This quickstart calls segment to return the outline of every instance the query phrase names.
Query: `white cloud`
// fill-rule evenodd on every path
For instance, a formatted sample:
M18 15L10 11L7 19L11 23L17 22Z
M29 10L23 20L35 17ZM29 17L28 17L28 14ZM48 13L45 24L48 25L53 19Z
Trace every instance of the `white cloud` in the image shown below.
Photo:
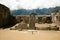
M12 10L22 8L26 9L30 9L41 8L47 8L51 7L60 6L60 0L0 0L0 3L3 4L7 6Z

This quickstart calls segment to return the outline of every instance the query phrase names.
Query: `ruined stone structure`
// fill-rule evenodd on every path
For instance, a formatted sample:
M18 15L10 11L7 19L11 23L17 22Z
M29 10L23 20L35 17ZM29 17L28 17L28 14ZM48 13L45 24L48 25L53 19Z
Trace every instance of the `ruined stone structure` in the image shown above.
M33 29L35 28L35 23L44 23L42 24L47 23L55 23L56 24L55 27L57 24L58 28L60 26L60 12L56 12L58 13L51 13L51 15L31 15L33 14L29 15L17 15L16 18L18 16L22 18L18 20L24 19L22 20L27 20L28 23L30 28ZM58 26L58 25L59 25L59 26Z
M27 24L29 24L29 28L31 29L35 29L36 27L35 28L35 23L54 23L58 26L60 26L60 11L56 13L51 13L51 15L37 15L33 14L27 15L19 15L15 16L15 18L14 17L10 15L10 11L9 8L1 4L0 5L0 27L6 25L8 25L10 22L10 24L16 21L19 23L21 22L25 22L21 24L23 25L20 24L20 27L23 28L24 28L24 24L26 29ZM16 17L16 20L13 19L15 19ZM13 17L13 18L12 19L12 17ZM19 28L19 27L18 26L18 28Z
M52 19L51 15L37 15L38 21L37 19L38 23L52 23Z
M26 23L29 23L29 15L19 15L15 16L15 14L14 17L16 17L17 23L19 23L23 21Z
M60 24L60 12L56 13L51 13L52 18L52 22L58 24Z
M2 26L8 24L9 22L10 11L9 8L1 4L0 5L0 26Z
M6 25L8 27L9 26L13 26L15 23L16 22L15 17L13 17L10 13L10 9L4 5L0 4L0 27L6 28Z
M35 29L35 15L34 14L30 14L29 21L29 28L31 29Z
M60 15L59 17L60 13L59 12L57 13L51 13L51 15L36 15L35 18L35 23L58 23L60 20ZM17 17L17 16L21 18L22 19L17 18L15 18L20 20L22 20L20 19L27 20L29 24L29 19L28 21L29 17L30 19L29 15L19 15L15 16Z
M35 15L35 23L49 23L52 22L52 18L51 15ZM15 16L17 21L20 22L25 20L28 24L29 22L30 15L16 15L18 16L12 15ZM44 19L44 22L43 21Z
M21 22L20 24L19 22L18 28L17 26L18 30L20 30L27 29L28 27L27 28L27 23L23 22Z
M52 17L52 22L56 24L59 28L60 31L60 11L56 13L51 13Z

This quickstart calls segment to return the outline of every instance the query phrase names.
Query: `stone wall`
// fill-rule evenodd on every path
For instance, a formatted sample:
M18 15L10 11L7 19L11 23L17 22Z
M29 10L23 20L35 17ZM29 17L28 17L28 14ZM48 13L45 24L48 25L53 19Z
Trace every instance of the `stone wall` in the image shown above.
M29 23L29 15L28 17L26 16L15 16L17 21L17 23L19 23L23 21L26 23Z
M10 13L10 12L9 8L4 5L0 4L0 27L7 25L6 26L9 24L11 24L13 18L12 17Z
M43 17L38 17L38 23L44 23L42 24L47 23L52 23L52 17L51 16L47 17L49 16L41 16Z
M52 22L58 24L60 23L59 19L60 21L60 13L58 12L56 13L51 13L52 18Z
M9 18L10 12L9 8L1 4L0 5L0 26L6 25L9 21L8 22Z

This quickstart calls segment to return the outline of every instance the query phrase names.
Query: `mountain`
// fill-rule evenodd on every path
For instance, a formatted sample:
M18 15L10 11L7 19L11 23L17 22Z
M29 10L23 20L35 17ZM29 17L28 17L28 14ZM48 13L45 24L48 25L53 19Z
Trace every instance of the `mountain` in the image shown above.
M35 13L39 15L48 14L53 13L51 12L55 12L59 10L60 10L60 7L58 6L54 8L48 8L38 9L40 8L30 10L22 9L15 10L11 10L11 14L14 15L24 15L22 14L27 15L33 13Z

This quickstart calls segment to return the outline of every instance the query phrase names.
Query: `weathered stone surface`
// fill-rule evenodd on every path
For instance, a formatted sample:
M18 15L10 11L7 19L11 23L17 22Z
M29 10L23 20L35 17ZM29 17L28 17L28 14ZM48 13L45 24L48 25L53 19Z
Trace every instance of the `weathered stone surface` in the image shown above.
M33 14L31 14L29 18L29 28L31 29L35 29L35 15Z
M4 26L2 27L4 28L8 28L6 27L14 25L16 21L15 18L16 17L13 17L10 13L10 9L4 5L0 4L0 27Z
M1 4L0 5L0 26L2 26L8 24L9 22L10 11L9 8Z
M18 30L27 29L28 28L26 23L22 22L17 24L11 28L9 29L14 30Z
M60 26L60 12L58 11L56 14L55 12L51 14L53 23L55 23L58 27L59 25ZM60 27L59 27L59 29L60 31Z

